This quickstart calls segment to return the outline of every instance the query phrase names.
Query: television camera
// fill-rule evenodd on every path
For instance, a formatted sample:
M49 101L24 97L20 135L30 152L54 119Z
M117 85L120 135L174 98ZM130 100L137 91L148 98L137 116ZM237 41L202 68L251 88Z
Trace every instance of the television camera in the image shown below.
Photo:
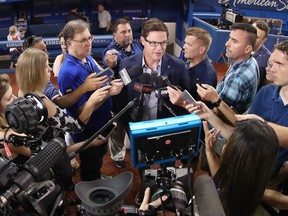
M240 14L235 12L231 9L230 8L229 0L219 0L218 2L221 6L222 7L222 11L219 25L217 26L221 29L230 29L230 26L234 23L238 22L242 22L243 20L243 15Z
M3 143L9 142L16 146L25 146L30 148L32 154L28 160L23 164L15 164L9 153L9 149L6 150L7 155L1 155L0 160L0 215L19 215L22 213L29 213L32 215L61 215L63 210L62 201L64 194L64 190L58 178L55 174L52 168L56 162L66 154L66 145L64 140L60 138L55 138L46 143L37 137L37 125L42 122L47 118L47 110L45 105L41 98L35 94L28 94L23 97L18 98L8 105L5 111L5 117L9 127L6 131L4 136ZM20 135L12 134L6 138L6 132L11 128ZM23 136L23 133L28 134Z

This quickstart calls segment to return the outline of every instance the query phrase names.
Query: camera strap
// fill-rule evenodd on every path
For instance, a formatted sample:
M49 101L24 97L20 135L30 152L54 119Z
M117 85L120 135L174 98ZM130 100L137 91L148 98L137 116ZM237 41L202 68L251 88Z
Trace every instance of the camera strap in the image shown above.
M162 210L164 211L164 215L166 210L167 210L171 212L175 213L175 215L177 215L175 203L174 204L173 197L171 191L167 190L165 190L161 193L161 197L160 195ZM167 197L167 199L163 200L163 196L166 195Z

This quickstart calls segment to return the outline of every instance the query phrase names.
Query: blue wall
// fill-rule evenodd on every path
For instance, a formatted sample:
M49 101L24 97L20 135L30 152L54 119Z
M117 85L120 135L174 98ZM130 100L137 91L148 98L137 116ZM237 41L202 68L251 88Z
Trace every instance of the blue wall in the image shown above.
M211 35L213 39L212 42L211 46L208 52L208 55L210 59L214 62L223 62L223 57L225 57L225 44L228 38L229 38L230 30L222 30L213 26L206 22L202 20L195 17L194 20L194 26L196 27L200 27L206 29ZM278 42L285 41L283 40L288 40L288 36L280 36L271 34L270 33L266 42L265 41L265 45L271 52L273 49L274 45Z
M12 1L6 0L6 3L0 2L0 27L8 27L13 24L15 18L19 18L21 12L25 12L28 20L28 24L53 23L61 23L65 22L65 17L69 10L71 3L75 2L79 4L79 11L83 12L87 16L88 16L91 22L95 22L98 20L97 9L98 2L104 2L105 6L105 9L109 10L113 20L123 16L136 17L140 16L153 17L158 17L158 18L168 22L175 21L177 16L177 12L179 5L179 1L177 0L136 0L108 0L104 1L98 0L51 0L32 0Z

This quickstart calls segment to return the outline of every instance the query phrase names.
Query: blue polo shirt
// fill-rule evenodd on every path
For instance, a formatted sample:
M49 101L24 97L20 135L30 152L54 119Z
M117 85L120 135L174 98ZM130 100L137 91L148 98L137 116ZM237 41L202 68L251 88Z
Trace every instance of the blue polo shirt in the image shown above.
M135 54L140 53L142 52L143 48L140 44L133 42L131 44L131 51L129 52L127 51L123 48L113 39L113 40L103 52L102 55L102 62L105 67L107 67L107 65L105 63L105 56L107 51L110 50L114 49L118 51L121 54L117 56L117 65L113 68L112 69L114 70L116 78L120 78L118 77L119 67L120 61L126 58Z
M264 119L270 122L275 123L279 125L286 126L288 126L288 105L284 105L280 95L279 94L281 87L274 85L269 85L261 88L257 94L256 94L249 110L249 113L258 115L262 117ZM288 149L280 147L278 151L277 159L275 167L275 172L277 173L283 164L283 163L286 159L288 155Z
M197 100L201 100L201 99L197 93L196 80L198 78L200 82L201 83L210 85L216 88L217 82L217 78L216 71L214 67L207 57L206 58L206 59L198 64L194 66L189 68L189 61L186 62L189 79L190 83L191 93L193 97Z
M58 78L58 84L59 88L63 95L67 94L73 91L79 87L85 80L89 74L101 71L99 69L90 55L87 58L87 63L86 65L82 63L76 58L67 53L66 57L61 67ZM77 142L85 140L89 138L93 135L105 124L106 124L111 117L111 113L112 105L111 98L108 98L98 109L94 111L90 118L90 119L82 133L72 135L73 141ZM93 91L84 94L76 103L71 106L67 108L67 113L75 118L79 117L79 110L82 105L87 101L93 92Z
M263 86L266 75L266 70L268 59L270 58L271 54L271 52L263 45L257 52L253 54L253 56L256 60L259 68L260 76L260 81L258 86L258 90Z

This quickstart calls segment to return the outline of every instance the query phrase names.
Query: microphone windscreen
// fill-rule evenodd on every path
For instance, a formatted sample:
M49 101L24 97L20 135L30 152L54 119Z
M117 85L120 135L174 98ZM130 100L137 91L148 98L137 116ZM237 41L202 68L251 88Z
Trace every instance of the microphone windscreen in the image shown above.
M198 176L195 180L193 185L193 189L195 197L197 207L199 215L204 216L225 216L225 214L217 191L216 188L215 184L212 178L206 174L205 174Z
M151 82L151 75L147 73L143 73L141 76L140 81L142 84L150 84Z
M143 69L140 65L136 65L134 66L128 70L128 73L131 79L132 79L142 74L143 73Z
M156 88L162 88L167 87L166 83L163 78L162 76L157 76L156 78L155 85L156 83Z
M56 162L65 154L66 150L66 145L64 140L60 138L54 138L36 155L31 157L27 162L23 165L24 169L31 173L36 180L40 180Z

